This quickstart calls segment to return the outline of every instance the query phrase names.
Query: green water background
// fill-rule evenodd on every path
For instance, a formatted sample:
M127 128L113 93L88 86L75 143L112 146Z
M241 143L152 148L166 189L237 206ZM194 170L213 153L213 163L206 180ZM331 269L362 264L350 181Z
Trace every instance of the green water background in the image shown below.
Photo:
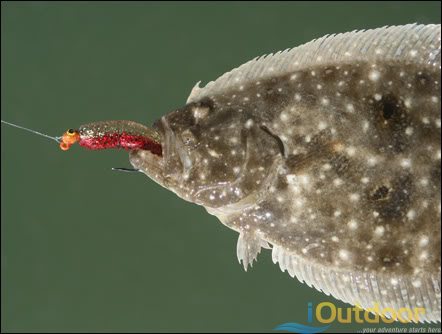
M272 263L269 251L263 251L253 269L246 273L236 260L237 233L226 228L202 208L185 202L142 175L111 172L111 167L130 167L125 151L91 152L75 148L62 153L53 142L1 126L1 330L9 332L28 331L270 331L279 324L287 322L307 322L307 302L333 301L338 305L344 305L291 278ZM95 120L128 119L149 124L167 112L184 104L191 89L197 81L207 82L256 56L295 46L326 34L387 25L413 23L440 23L440 2L397 2L357 3L353 2L175 3L33 3L1 2L1 118L56 135L61 134L65 129ZM342 325L334 323L329 331L355 331L365 327L356 323Z

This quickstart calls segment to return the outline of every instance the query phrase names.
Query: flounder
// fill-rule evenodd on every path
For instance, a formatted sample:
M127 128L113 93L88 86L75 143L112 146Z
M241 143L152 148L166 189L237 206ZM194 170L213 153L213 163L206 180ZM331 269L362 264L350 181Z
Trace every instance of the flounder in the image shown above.
M273 261L293 277L344 302L371 309L376 302L380 308L426 308L417 321L441 322L441 195L441 107L440 102L441 26L410 24L326 36L292 49L254 59L200 88L198 83L192 90L186 105L162 117L154 126L161 140L162 156L143 150L131 150L130 164L186 200L203 206L226 226L238 232L237 257L247 271L262 248L271 249Z

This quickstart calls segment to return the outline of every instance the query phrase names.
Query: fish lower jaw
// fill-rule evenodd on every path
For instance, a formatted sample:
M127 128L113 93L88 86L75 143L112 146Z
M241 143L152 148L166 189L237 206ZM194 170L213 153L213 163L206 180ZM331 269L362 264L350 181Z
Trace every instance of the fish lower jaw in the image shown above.
M160 181L164 179L164 159L160 156L146 150L135 150L129 152L129 160L133 167L139 170L145 174L153 180L163 186L162 182Z

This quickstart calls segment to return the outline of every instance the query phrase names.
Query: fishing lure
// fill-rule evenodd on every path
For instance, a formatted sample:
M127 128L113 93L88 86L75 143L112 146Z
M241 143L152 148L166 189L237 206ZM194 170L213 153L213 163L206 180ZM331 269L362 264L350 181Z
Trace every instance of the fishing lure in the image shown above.
M80 126L78 130L70 129L63 134L60 139L60 148L67 151L71 146L77 142L82 146L94 150L116 148L123 148L127 150L147 150L158 156L162 156L162 151L159 137L156 132L138 123L131 121L101 121L87 124Z
M200 88L198 83L192 90L186 105L164 116L151 128L129 121L98 122L65 132L62 137L53 137L64 151L76 142L90 149L126 148L133 167L186 200L203 206L226 226L238 232L237 257L247 271L262 248L271 248L273 261L293 277L341 300L368 309L377 304L379 309L424 308L425 312L412 321L441 322L441 203L440 60L441 26L411 24L326 36L290 50L254 59Z

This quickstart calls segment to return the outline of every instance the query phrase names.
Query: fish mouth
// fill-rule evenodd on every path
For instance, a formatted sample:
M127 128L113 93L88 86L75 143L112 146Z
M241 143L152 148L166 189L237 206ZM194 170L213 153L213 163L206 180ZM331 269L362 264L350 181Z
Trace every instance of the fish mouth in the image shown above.
M164 128L162 125L160 120L158 120L149 127L146 126L145 137L149 138L154 146L155 150L149 149L137 149L129 151L129 160L134 168L140 171L159 184L163 186L164 180L164 167L165 139L166 137ZM160 149L157 149L159 145Z
M156 143L161 144L162 154L158 155L149 150L133 150L129 152L129 160L133 167L137 169L162 186L174 192L181 197L177 192L188 177L193 164L190 156L180 138L171 128L167 120L164 116L154 123L150 129L153 132L155 132L155 137L151 137Z
M157 184L173 192L178 196L187 201L191 201L184 186L188 176L184 162L186 159L183 153L187 154L187 159L190 161L188 154L185 149L181 149L180 144L182 145L180 138L172 130L165 119L160 119L154 123L150 129L158 135L154 138L158 139L157 143L161 144L162 154L158 155L149 150L129 150L129 162L136 170L144 174Z

